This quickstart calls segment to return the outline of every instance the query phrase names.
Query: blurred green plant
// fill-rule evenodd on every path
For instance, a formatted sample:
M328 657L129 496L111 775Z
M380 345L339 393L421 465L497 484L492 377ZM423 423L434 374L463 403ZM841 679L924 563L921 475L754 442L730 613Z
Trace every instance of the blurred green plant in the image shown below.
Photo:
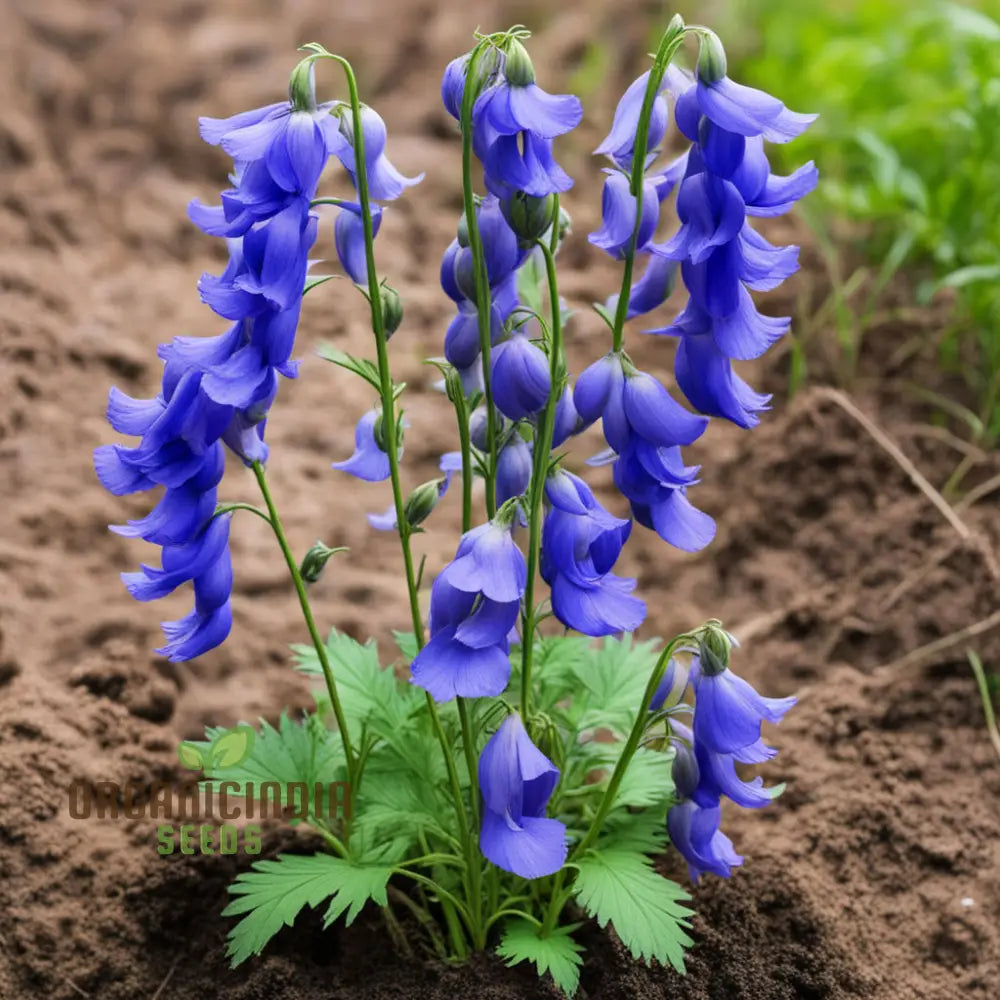
M883 289L903 265L923 264L926 277L918 287L918 301L926 302L943 288L955 290L954 318L940 338L942 364L962 374L974 391L978 413L953 405L941 407L965 420L974 439L989 446L1000 436L1000 57L1000 5L994 0L973 5L933 0L839 0L807 5L797 0L732 0L734 18L745 25L743 51L730 54L741 81L773 91L793 85L795 110L820 112L820 120L796 146L796 161L812 146L822 163L822 184L805 211L833 277L834 291L825 311L834 321L850 368ZM843 257L829 229L837 217L864 223L870 269L847 276Z

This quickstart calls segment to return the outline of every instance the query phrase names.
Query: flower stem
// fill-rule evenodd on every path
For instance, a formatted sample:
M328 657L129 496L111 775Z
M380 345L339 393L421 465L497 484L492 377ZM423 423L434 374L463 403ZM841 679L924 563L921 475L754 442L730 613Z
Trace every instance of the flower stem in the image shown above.
M615 312L613 330L613 349L616 354L622 350L624 342L624 326L627 319L638 235L642 219L641 203L646 166L646 154L652 110L665 72L682 42L685 29L679 18L675 18L662 37L649 76L638 123L633 151L633 160L630 178L630 192L636 200L636 216L632 236L626 250L621 288Z
M561 390L560 381L562 369L562 323L554 255L549 245L540 240L536 243L544 257L550 301L551 340L549 344L550 356L550 395L541 416L534 446L532 475L528 501L529 540L527 558L527 575L524 600L524 614L522 631L521 715L526 719L530 710L531 680L535 630L537 626L536 609L534 601L535 585L540 553L542 518L542 504L549 458L554 434L555 413ZM558 225L558 206L554 225Z
M492 314L491 294L483 244L478 226L472 178L473 132L472 112L478 93L473 81L484 49L493 43L483 39L472 51L468 65L461 109L463 188L464 211L469 239L469 247L473 257L476 298L489 449L485 465L487 516L492 519L496 511L497 430L490 369Z
M259 461L254 461L252 468L268 511L269 520L295 586L303 616L322 669L328 693L344 747L348 782L353 790L355 770L354 753L345 716L341 704L333 671L325 645L318 630L308 597L306 586L285 534L283 526L269 489L264 468ZM348 840L346 829L344 839Z
M645 732L649 721L649 708L673 653L681 644L692 642L693 636L684 634L671 640L660 655L650 677L635 721L606 788L597 811L590 824L586 833L570 854L568 861L571 862L586 852L598 837L605 819L612 808L620 785ZM551 902L543 924L542 937L551 932L568 897L563 890L566 869L565 865L555 876L551 896Z

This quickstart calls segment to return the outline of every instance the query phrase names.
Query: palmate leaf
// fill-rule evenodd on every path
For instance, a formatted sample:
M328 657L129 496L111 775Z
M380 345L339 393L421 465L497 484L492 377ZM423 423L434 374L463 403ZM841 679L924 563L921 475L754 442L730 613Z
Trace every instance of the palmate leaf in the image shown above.
M577 680L586 689L584 697L580 698L576 725L579 730L594 728L607 728L623 736L631 728L642 699L647 684L660 652L660 642L656 639L640 643L634 642L629 635L620 640L607 637L601 645L591 649L588 656L579 658L573 669Z
M664 964L669 964L679 972L684 973L684 950L693 943L686 932L689 926L690 912L681 902L691 898L679 885L655 873L647 856L634 851L610 846L588 854L580 860L573 888L582 907L604 927L610 922L620 938L635 958L647 961L654 958Z
M649 807L664 804L672 797L674 788L671 772L671 755L640 747L635 753L626 770L617 791L613 805L617 808L626 806L637 807ZM582 745L575 751L582 755L589 768L601 768L605 773L603 779L588 787L592 787L595 795L602 795L623 749L623 743L588 742Z
M565 635L542 638L537 641L533 653L533 676L539 687L539 708L547 712L558 702L574 694L578 688L576 669L581 661L593 655L590 638L585 637Z
M358 866L330 855L318 854L309 856L279 855L277 859L255 862L251 871L240 874L228 891L236 897L223 912L224 916L246 915L229 932L228 954L233 968L252 955L259 954L268 941L284 926L291 926L304 906L315 907L330 897L323 923L327 926L346 912L346 923L351 924L369 899L383 907L387 902L386 886L393 869L387 866Z
M538 929L526 920L517 918L506 921L497 953L511 966L528 960L534 963L541 978L547 971L558 986L570 997L578 989L583 947L575 942L569 934L580 924L555 928L547 938L538 937Z
M359 735L362 724L375 734L388 738L405 725L420 701L412 687L401 683L390 669L383 669L380 664L376 645L371 641L363 645L347 635L332 630L325 645L332 665L342 706L353 736ZM322 669L316 651L311 646L297 645L292 647L298 669L308 674L322 677Z

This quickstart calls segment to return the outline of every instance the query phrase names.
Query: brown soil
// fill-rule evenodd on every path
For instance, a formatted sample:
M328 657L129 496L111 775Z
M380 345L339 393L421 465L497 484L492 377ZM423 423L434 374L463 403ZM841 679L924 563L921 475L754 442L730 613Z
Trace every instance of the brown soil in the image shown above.
M603 4L554 17L549 6L376 0L356 8L300 0L280 15L259 2L7 0L0 52L0 288L0 454L5 525L0 543L0 998L133 1000L550 996L531 974L484 955L455 970L394 954L375 912L328 934L310 913L280 934L262 957L230 973L223 958L226 886L247 858L157 856L151 823L71 820L64 790L73 778L114 781L177 778L176 741L220 725L309 704L307 685L288 666L287 644L302 632L272 540L252 518L235 523L236 625L226 646L195 663L172 666L152 655L164 609L132 603L115 577L147 554L105 530L145 505L107 497L94 481L89 453L110 435L101 418L108 384L149 395L158 380L154 344L179 332L216 333L219 323L197 302L195 275L217 265L219 248L195 232L182 213L189 197L210 197L224 177L224 160L199 142L194 120L275 100L298 43L315 37L355 58L365 94L389 120L392 156L405 171L428 170L427 181L388 211L378 252L407 306L407 321L392 343L398 374L409 382L408 482L429 478L439 452L456 446L420 357L438 352L449 305L437 288L435 260L455 224L458 148L436 101L438 71L477 27L532 21L546 79L566 78L592 34L607 38L614 65L634 65L646 42L639 4L631 17ZM992 998L1000 988L1000 776L964 651L973 645L988 665L1000 662L1000 628L910 654L995 614L997 584L987 566L1000 529L990 497L960 512L972 538L964 540L854 418L816 388L787 401L780 356L757 375L779 392L774 411L752 435L718 427L700 449L705 478L695 497L721 525L710 552L687 559L641 532L626 554L652 609L645 634L668 633L718 615L744 639L739 668L773 696L799 692L802 701L778 733L782 753L769 772L789 789L765 814L729 814L725 823L748 862L728 883L710 878L694 893L698 914L688 977L634 966L617 944L590 928L581 997L706 1000ZM368 530L361 514L387 505L383 487L350 487L327 463L349 453L353 422L369 401L365 390L312 355L322 338L362 353L368 348L362 301L336 282L310 298L301 336L302 379L285 386L269 430L275 490L294 544L302 551L316 536L357 553L313 590L322 622L385 640L405 619L394 540ZM936 318L896 307L875 323L851 395L895 439L933 484L941 485L960 457L905 394L907 381L941 386L932 362L909 349ZM596 167L585 155L609 114L616 82L590 101L582 136L564 157L582 183L568 201L577 231L565 254L566 296L582 307L615 273L584 242L597 208ZM434 572L453 547L457 505L452 497L421 541ZM570 327L575 365L605 349L600 324L582 311ZM669 372L669 345L644 342L634 350L643 367ZM273 828L265 849L309 849L304 837ZM818 263L810 260L787 294L824 286ZM252 497L251 481L234 466L226 495ZM1000 463L982 456L971 481L986 480Z

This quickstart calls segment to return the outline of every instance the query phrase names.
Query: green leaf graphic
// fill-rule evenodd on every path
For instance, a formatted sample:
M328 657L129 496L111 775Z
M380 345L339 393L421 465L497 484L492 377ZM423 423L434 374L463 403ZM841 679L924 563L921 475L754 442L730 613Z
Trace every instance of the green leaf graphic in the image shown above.
M252 752L254 743L255 731L249 726L241 725L222 733L213 743L211 749L212 769L233 767L243 762Z
M193 770L200 770L204 767L205 763L201 748L197 744L187 741L179 743L177 750L178 757L182 765L186 768Z

